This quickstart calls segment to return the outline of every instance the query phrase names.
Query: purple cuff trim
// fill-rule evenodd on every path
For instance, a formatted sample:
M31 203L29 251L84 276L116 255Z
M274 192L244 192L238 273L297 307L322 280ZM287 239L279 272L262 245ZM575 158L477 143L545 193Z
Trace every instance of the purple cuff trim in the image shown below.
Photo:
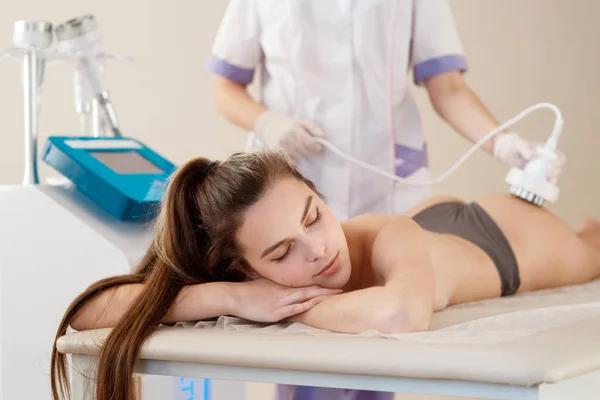
M252 82L254 74L254 69L242 68L231 64L226 61L219 59L215 55L211 55L206 63L206 67L212 72L224 77L242 84L248 84Z
M444 56L428 60L415 65L414 70L414 80L416 84L418 84L427 79L443 73L449 72L454 70L458 70L462 72L467 69L467 65L466 58L462 55L447 55Z
M403 161L402 163L396 166L395 171L396 176L403 178L409 177L421 168L428 168L428 156L426 144L424 146L422 150L419 150L398 144L395 144L395 158Z

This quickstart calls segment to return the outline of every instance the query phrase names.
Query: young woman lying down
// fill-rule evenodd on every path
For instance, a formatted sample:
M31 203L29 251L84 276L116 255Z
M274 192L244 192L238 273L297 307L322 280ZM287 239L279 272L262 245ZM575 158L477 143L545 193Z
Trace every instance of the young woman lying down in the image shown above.
M548 211L507 195L489 195L472 204L450 197L433 198L405 215L363 215L340 224L309 180L302 176L280 152L239 153L220 163L201 158L186 163L171 178L157 223L155 240L134 274L105 279L94 284L70 304L56 336L64 335L69 325L76 330L114 327L101 351L97 381L97 400L128 400L133 367L143 342L159 324L199 320L228 315L261 322L298 321L317 328L354 334L373 329L387 334L427 330L433 313L455 304L586 282L600 276L600 222L587 218L575 233ZM64 356L53 347L52 382L54 398L59 399L59 389L66 388Z

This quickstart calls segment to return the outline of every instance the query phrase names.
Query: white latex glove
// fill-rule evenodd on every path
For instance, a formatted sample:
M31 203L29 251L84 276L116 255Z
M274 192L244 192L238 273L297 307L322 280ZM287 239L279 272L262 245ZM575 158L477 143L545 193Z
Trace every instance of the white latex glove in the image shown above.
M310 122L296 120L278 112L273 110L268 110L259 116L254 126L254 132L268 147L282 149L289 155L292 160L297 160L310 153L315 153L321 151L321 145L313 140L313 137L323 137L324 133L314 124Z
M523 139L516 133L510 132L511 133L502 134L497 137L494 143L493 155L497 158L509 165L514 167L523 168L536 156L536 148L543 144L530 142ZM550 182L555 183L565 163L565 156L560 156L550 162L548 169L547 178Z

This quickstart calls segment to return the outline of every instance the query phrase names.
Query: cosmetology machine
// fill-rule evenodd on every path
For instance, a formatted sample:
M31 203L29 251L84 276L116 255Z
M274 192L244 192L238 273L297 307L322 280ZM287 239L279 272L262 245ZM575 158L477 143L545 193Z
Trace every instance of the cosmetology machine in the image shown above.
M152 241L151 221L161 199L167 178L176 166L139 140L123 136L104 81L102 63L107 60L121 60L125 58L100 52L98 23L91 14L55 26L48 21L16 21L13 30L13 47L0 50L0 55L22 61L25 165L22 185L0 186L0 252L2 311L2 397L7 399L28 398L49 399L49 371L52 342L62 315L72 300L91 283L105 277L130 273ZM75 105L81 121L81 131L71 135L49 137L43 148L38 148L38 124L44 78L49 63L73 65ZM164 383L153 388L164 395L167 389L177 399L176 387L193 388L195 382L171 380L166 390ZM41 181L38 170L38 158L64 177ZM52 46L54 36L59 46ZM198 392L202 382L196 382Z

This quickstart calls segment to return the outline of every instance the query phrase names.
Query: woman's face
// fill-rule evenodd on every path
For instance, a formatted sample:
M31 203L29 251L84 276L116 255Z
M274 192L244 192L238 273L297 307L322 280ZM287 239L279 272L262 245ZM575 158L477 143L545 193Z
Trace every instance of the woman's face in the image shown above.
M242 249L244 258L258 275L282 285L293 287L300 287L316 285L327 288L342 288L349 280L351 269L349 254L346 239L340 224L325 203L305 183L293 178L285 178L277 181L268 189L263 197L246 212L244 221L237 233L237 239Z

